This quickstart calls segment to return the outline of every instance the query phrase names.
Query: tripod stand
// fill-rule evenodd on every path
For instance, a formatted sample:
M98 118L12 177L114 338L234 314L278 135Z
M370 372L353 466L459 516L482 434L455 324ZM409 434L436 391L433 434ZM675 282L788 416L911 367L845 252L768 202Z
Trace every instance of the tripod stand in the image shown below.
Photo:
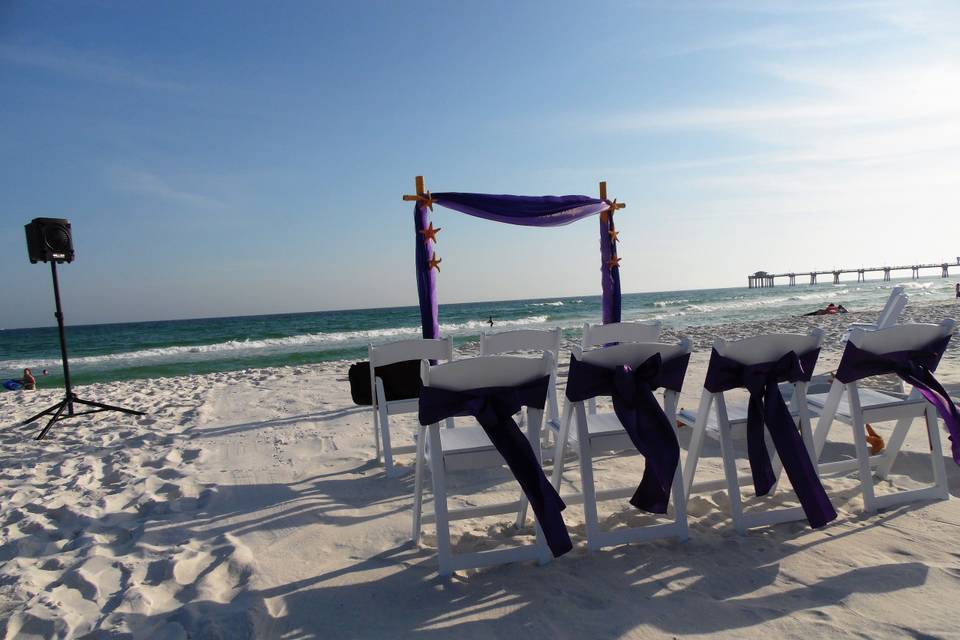
M144 415L144 412L82 399L76 396L72 389L68 360L66 339L60 295L56 261L50 260L56 309L55 317L57 319L65 383L65 395L64 399L39 413L24 421L22 425L28 424L44 416L52 414L51 418L35 439L41 441L55 422L78 416L107 411L116 411L133 415ZM76 412L74 408L75 404L93 407L89 410Z

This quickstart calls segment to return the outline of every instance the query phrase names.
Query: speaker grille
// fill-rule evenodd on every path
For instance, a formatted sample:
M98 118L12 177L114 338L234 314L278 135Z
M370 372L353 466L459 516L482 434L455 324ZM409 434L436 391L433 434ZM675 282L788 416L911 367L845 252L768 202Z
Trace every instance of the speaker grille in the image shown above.
M70 237L66 230L61 226L52 226L44 228L43 234L45 243L52 252L59 253L66 253L70 248Z

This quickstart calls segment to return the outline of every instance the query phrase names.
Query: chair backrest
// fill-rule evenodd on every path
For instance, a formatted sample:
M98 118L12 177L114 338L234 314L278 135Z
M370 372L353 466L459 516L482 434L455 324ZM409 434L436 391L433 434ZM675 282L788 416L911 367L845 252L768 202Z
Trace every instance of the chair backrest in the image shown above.
M377 367L402 361L423 359L436 360L452 360L453 341L449 337L440 339L412 339L399 341L378 345L369 345L368 352L371 369Z
M808 335L796 334L767 334L734 341L718 340L714 343L714 348L721 355L746 365L758 364L773 361L778 359L791 351L800 354L821 346L824 335L823 329L815 328Z
M458 391L492 387L511 387L523 384L550 374L553 368L553 356L546 351L540 359L515 356L489 356L463 359L433 366L425 362L421 365L421 378L424 386Z
M379 405L376 384L376 378L375 369L379 367L409 360L439 360L450 361L453 357L453 343L451 337L439 339L410 339L377 345L369 344L368 353L372 407L376 411Z
M594 347L617 342L622 343L655 342L659 340L662 324L659 320L650 322L626 322L603 324L594 324L584 323L583 334L581 345L584 350Z
M926 345L935 339L944 337L952 333L957 323L951 319L945 319L938 324L903 324L873 331L865 331L861 329L855 329L851 334L849 341L862 350L878 354L917 349Z
M880 329L895 325L899 316L907 305L908 299L902 286L898 286L893 288L878 318L877 324L877 328Z
M561 341L561 332L560 327L548 330L538 330L528 329L514 330L490 334L482 332L480 343L480 356L489 356L507 352L526 351L550 352L553 356L555 362L559 357L559 353Z
M691 352L691 343L689 339L685 338L677 344L671 344L654 342L632 343L624 343L604 348L600 348L584 351L578 359L588 363L609 368L625 365L636 366L642 363L655 354L659 352L663 360L669 360Z

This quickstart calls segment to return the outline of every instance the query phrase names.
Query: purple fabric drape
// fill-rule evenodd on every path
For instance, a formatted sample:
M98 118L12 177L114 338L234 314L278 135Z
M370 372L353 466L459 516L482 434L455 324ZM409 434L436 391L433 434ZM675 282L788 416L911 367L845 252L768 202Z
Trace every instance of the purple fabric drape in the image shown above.
M553 556L559 557L573 548L561 514L566 505L546 477L529 441L512 418L524 406L543 409L549 385L549 375L527 383L514 387L498 387L456 391L427 386L422 388L419 400L419 420L421 425L429 425L453 416L468 415L475 417L505 461L527 497Z
M616 323L621 321L621 294L619 265L612 260L617 256L617 248L614 234L615 230L615 224L613 218L613 210L608 216L600 216L601 277L602 293L602 319L604 324Z
M436 204L476 217L510 224L541 227L562 226L603 211L608 206L601 200L580 195L552 196L525 196L447 192L430 194Z
M426 237L422 232L428 227L430 210L423 202L416 202L414 211L415 231L415 265L422 331L424 339L434 339L440 337L438 310L438 302L436 288L436 274L430 266L430 261L434 251L434 242Z
M636 448L645 458L644 472L640 483L630 502L634 506L648 512L662 514L667 512L672 485L679 460L679 446L674 428L655 397L654 391L660 387L680 392L689 360L689 353L663 362L658 352L635 368L625 365L613 368L595 365L571 357L566 394L568 400L576 402L603 395L612 397L615 413Z
M764 424L768 430L786 473L812 528L818 528L835 519L837 515L819 479L816 468L810 459L802 438L779 390L778 383L787 382L809 381L819 355L819 349L814 349L800 356L791 351L775 362L746 365L721 355L716 350L712 351L704 386L710 393L718 393L737 388L746 388L749 392L747 431L748 454L756 495L761 496L769 493L776 481L764 438Z
M956 463L960 465L960 412L946 391L933 375L952 336L948 335L933 341L920 349L877 354L863 350L848 341L835 377L845 384L870 376L886 374L895 374L915 388L927 400L934 406L946 425L951 443L952 457Z

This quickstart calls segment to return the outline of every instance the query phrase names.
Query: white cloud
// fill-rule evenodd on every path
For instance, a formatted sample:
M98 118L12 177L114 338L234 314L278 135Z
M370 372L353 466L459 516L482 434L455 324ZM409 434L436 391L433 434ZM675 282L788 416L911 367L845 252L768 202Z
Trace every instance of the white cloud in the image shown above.
M166 179L154 173L135 169L120 167L114 167L107 170L107 178L111 187L117 190L170 201L186 205L220 209L228 206L225 202L210 196L174 186Z
M185 87L179 83L160 80L130 69L125 65L102 53L89 51L54 47L40 47L10 44L1 44L0 49L0 61L7 63L46 71L54 73L102 83L154 90L181 90Z

